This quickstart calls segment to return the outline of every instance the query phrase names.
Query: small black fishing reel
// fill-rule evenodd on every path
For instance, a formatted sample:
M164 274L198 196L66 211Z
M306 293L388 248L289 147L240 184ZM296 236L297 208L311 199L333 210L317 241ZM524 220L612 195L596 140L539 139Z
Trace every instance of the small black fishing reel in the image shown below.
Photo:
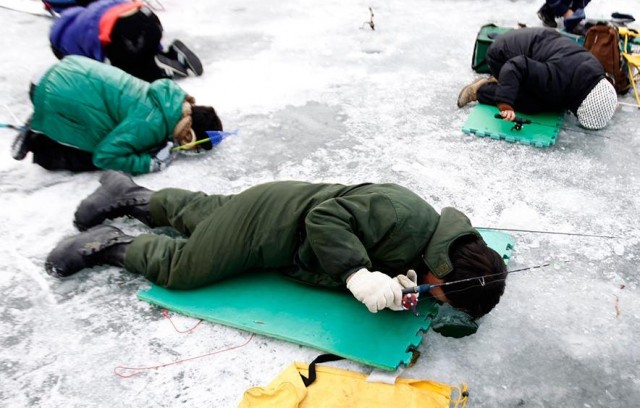
M528 119L520 118L521 117L517 117L513 120L514 124L514 125L511 129L511 130L520 131L525 124L529 124L533 123ZM495 113L494 118L499 119L503 119L503 118L500 114L496 114Z

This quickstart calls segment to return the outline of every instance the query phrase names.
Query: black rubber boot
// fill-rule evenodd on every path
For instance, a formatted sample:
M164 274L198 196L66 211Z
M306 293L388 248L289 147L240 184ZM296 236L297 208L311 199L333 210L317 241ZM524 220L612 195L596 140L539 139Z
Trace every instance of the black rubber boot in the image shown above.
M47 274L58 277L67 277L84 269L99 265L107 264L117 266L124 266L124 255L128 246L134 238L126 235L116 227L104 225L100 225L87 231L63 240L51 251L46 260L45 267Z
M191 49L190 49L183 43L179 40L174 40L172 44L169 46L169 50L168 55L175 54L177 59L181 64L189 69L197 76L201 76L203 73L203 69L202 64L200 60Z
M74 223L78 229L82 231L102 223L105 219L112 219L124 216L131 216L151 227L151 216L149 206L150 199L153 191L135 184L131 178L123 173L114 171L107 171L100 178L100 187L80 203L75 213Z
M172 59L166 55L159 54L155 56L155 62L158 67L162 69L166 73L169 78L186 78L188 75L188 67L176 59Z

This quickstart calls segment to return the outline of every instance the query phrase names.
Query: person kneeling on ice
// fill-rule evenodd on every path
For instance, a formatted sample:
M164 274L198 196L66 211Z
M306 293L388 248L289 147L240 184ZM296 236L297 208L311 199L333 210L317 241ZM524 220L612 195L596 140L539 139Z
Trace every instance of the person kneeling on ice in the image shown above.
M175 40L164 52L161 43L163 28L157 16L142 1L116 0L98 0L85 7L72 7L64 10L54 22L49 35L51 47L55 55L60 59L68 55L81 55L102 62L107 62L138 78L150 82L163 78L182 78L189 76L189 71L198 76L203 73L202 64L196 55L179 40Z
M546 0L542 7L538 10L537 14L544 26L554 28L559 27L555 19L561 17L563 21L564 30L580 35L584 35L583 28L580 24L585 18L585 9L591 0Z
M612 117L617 106L617 95L614 87L605 77L604 68L594 55L576 43L566 38L553 29L541 28L522 28L499 35L488 49L486 59L493 77L479 79L462 89L457 100L458 107L462 107L473 101L497 106L504 120L513 121L516 116L515 111L530 114L544 112L569 110L575 114L581 126L588 129L596 130L604 128Z
M81 56L69 56L49 68L39 80L32 84L30 94L34 107L33 115L16 138L12 146L12 157L17 160L23 160L29 151L33 152L33 161L48 170L91 171L99 168L121 170L131 174L141 174L163 170L175 157L174 143L189 149L196 141L204 141L193 148L210 150L212 146L206 131L222 131L222 124L213 107L194 105L195 100L171 80L163 79L149 83L136 78L117 68Z
M321 288L347 289L373 313L383 309L402 310L402 290L424 282L434 284L470 278L483 278L483 285L474 280L433 288L430 293L440 302L446 302L476 319L491 311L499 301L505 287L506 267L502 257L487 245L464 214L453 208L444 208L440 215L424 200L406 188L393 184L316 184L294 181L272 182L255 186L235 195L215 195L170 188L154 191L139 186L123 173L110 171L102 175L99 188L81 202L76 211L74 224L82 233L61 241L48 256L45 265L46 271L53 276L66 277L96 265L107 264L122 267L168 289L188 290L204 286L245 272L275 269L298 281ZM132 237L111 225L101 225L103 221L127 215L133 217L150 227L171 226L188 238L179 239L149 234Z

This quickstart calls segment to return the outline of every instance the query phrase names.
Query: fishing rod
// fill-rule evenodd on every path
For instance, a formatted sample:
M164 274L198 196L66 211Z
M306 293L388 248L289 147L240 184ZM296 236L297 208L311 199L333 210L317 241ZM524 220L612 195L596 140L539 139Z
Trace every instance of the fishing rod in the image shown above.
M19 131L24 130L24 126L18 126L6 123L0 123L0 128L7 128L17 130Z
M488 277L496 276L500 276L532 270L541 268L546 267L551 265L551 263L545 263L543 264L537 265L519 269L508 271L501 273L490 274L477 277L468 278L464 279L436 284L423 284L408 288L404 288L402 291L403 294L421 294L426 293L435 288L452 285L475 280L479 281L481 286L484 286L486 284L484 279ZM505 278L496 281L504 280Z
M539 265L508 271L501 273L490 274L481 276L436 284L423 284L412 287L402 289L403 296L401 301L402 307L406 310L410 310L415 316L419 317L420 315L417 309L418 301L418 296L421 294L427 293L432 289L461 283L476 280L479 282L479 286L486 286L485 278L499 275L500 276L546 267L552 265L549 263L545 263ZM506 275L504 278L494 280L490 283L500 282L506 280ZM470 289L470 287L468 287L454 292L464 291ZM476 288L477 285L471 286Z
M27 124L21 125L16 125L8 123L0 123L0 128L7 128L22 131L26 128ZM20 123L20 122L8 105L4 104L2 105L12 118L15 123Z
M619 239L619 236L603 235L596 234L576 233L569 232L551 231L538 230L518 229L505 228L485 227L475 227L481 229L504 231L519 232L538 233L556 235L565 235L572 236L591 237L600 238L615 239Z

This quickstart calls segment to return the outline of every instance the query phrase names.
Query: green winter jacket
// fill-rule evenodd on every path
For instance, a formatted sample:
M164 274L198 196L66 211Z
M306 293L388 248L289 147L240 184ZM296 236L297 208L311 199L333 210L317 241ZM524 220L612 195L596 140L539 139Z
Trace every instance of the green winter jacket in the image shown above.
M32 130L43 133L59 143L93 153L93 162L98 168L119 170L134 174L148 173L151 161L150 150L160 147L172 139L172 131L182 115L182 104L188 94L172 81L163 79L150 84L134 77L117 68L79 56L68 56L48 70L37 85L33 95L34 113L31 125Z

